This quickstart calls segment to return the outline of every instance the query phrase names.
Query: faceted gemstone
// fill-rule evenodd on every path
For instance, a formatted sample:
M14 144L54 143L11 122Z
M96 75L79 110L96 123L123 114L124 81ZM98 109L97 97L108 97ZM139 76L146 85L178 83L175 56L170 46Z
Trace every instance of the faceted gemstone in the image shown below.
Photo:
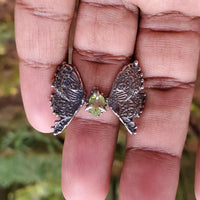
M101 93L98 89L94 89L92 92L90 97L89 98L88 103L86 109L88 111L92 114L94 115L92 116L99 116L102 112L106 112L105 108L106 102L105 98L101 94Z

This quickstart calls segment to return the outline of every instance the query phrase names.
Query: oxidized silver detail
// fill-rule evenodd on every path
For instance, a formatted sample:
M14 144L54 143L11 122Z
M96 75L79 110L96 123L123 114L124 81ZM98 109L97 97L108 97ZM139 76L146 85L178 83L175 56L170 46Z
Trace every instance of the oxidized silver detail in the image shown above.
M54 135L61 133L66 126L70 123L76 113L81 107L85 103L87 104L86 111L89 110L95 117L106 111L105 106L108 105L114 113L118 116L120 120L125 126L130 134L136 134L137 125L133 122L133 118L137 118L142 111L144 104L145 98L145 94L140 91L144 89L143 84L143 76L140 68L139 67L138 61L134 61L134 62L124 66L118 75L114 83L108 99L102 96L97 87L90 96L90 98L86 99L86 95L83 86L80 76L77 70L73 65L69 65L65 62L59 65L53 81L52 87L56 90L52 93L50 102L53 113L61 119L55 121L55 124L52 128L54 132ZM101 105L98 105L98 98L93 101L94 91L100 95ZM104 109L100 113L98 109Z
M64 128L68 125L76 113L81 107L83 105L85 96L85 92L83 86L80 76L76 68L75 67L64 62L60 65L59 65L56 73L54 77L54 80L52 86L55 90L57 92L53 93L52 92L50 103L51 101L51 108L53 109L53 113L57 115L60 119L56 121L55 120L55 124L52 128L54 132L54 136L62 132Z
M112 110L119 118L121 122L125 125L130 134L136 134L137 125L133 122L133 118L138 118L140 113L142 112L144 105L145 98L145 94L140 91L144 89L143 84L143 76L140 68L139 67L138 61L134 61L134 62L124 66L121 71L118 75L114 83L111 91L109 96L108 103L109 106Z

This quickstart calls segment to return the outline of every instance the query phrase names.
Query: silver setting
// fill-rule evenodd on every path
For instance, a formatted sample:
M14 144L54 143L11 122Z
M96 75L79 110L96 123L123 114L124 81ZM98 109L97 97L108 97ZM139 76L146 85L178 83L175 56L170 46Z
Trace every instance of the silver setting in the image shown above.
M74 66L69 65L65 62L59 66L58 67L57 71L54 77L54 80L52 86L55 90L56 92L51 94L51 107L53 110L53 114L61 118L59 120L55 121L55 125L52 128L54 132L54 136L62 132L65 127L69 124L76 113L81 107L83 105L85 96L85 92L83 86L80 76L77 70Z
M137 60L134 61L134 62L124 66L118 75L113 85L112 89L108 98L105 98L106 102L104 106L100 106L95 104L89 104L89 98L87 99L80 76L77 70L73 65L69 65L65 62L59 65L53 81L52 87L54 88L55 92L51 94L51 99L50 101L53 112L56 116L60 118L59 120L55 121L55 124L52 128L54 135L61 133L65 127L69 124L75 115L84 103L86 103L86 111L90 111L93 107L100 109L100 114L106 111L105 107L108 105L114 113L118 116L120 120L125 126L130 134L136 134L137 125L133 121L134 118L138 118L142 112L144 105L145 98L145 94L140 91L144 89L143 82L144 82L142 73ZM90 97L95 92L101 92L96 88L92 90Z
M130 134L136 134L137 125L133 122L133 118L138 118L140 113L142 113L142 112L144 105L145 98L145 94L140 91L144 89L143 84L143 75L140 68L139 69L139 64L137 60L134 62L124 66L118 75L114 83L108 99L108 104L109 106L115 114L119 117L120 121L124 124Z

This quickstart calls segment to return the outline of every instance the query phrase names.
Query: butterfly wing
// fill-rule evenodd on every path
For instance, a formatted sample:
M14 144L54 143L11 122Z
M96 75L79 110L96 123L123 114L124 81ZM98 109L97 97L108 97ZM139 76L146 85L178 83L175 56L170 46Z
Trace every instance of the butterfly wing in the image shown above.
M51 101L51 108L53 109L53 113L57 115L60 119L56 121L55 120L55 125L52 127L54 131L55 136L56 135L62 132L64 128L68 125L76 113L84 103L85 93L81 79L79 74L77 70L74 66L69 65L64 62L64 63L59 66L55 75L52 86L55 90L55 91L56 92L52 93L50 103Z
M125 126L131 135L132 134L136 134L137 125L133 122L133 118L137 118L142 111L144 103L145 97L146 95L140 91L143 89L143 77L140 67L139 69L138 61L134 61L134 63L131 63L123 67L119 74L118 75L114 83L108 99L108 104L111 109L119 118Z

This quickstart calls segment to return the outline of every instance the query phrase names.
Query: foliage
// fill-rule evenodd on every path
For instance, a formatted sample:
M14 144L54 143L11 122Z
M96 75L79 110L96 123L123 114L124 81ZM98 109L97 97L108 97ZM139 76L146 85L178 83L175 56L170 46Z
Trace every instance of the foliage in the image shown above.
M16 88L19 83L18 68L16 50L15 52L14 32L14 25L12 21L10 22L4 22L0 23L0 70L1 74L0 79L0 96L3 96L14 95L18 92Z
M59 140L55 137L51 135L47 135L39 133L29 127L29 130L26 126L21 129L17 129L15 132L11 131L10 131L3 136L1 137L0 146L0 150L2 151L6 149L6 151L9 150L14 150L15 152L32 153L32 152L36 153L36 152L40 153L44 152L47 153L54 153L57 151L61 153L62 149L62 145Z
M14 40L14 26L13 22L4 22L0 24L0 45L8 45L8 42Z
M60 176L59 172L61 167L61 156L55 155L42 155L34 154L36 155L31 155L20 153L15 153L13 154L8 156L4 156L0 158L0 186L3 187L9 187L13 185L14 184L18 184L25 185L32 184L37 182L48 181L53 182L59 180Z
M8 193L7 199L13 199L11 198L15 193L15 199L34 199L43 200L51 198L52 199L58 199L58 195L61 199L62 195L60 185L60 180L61 160L62 142L56 137L49 135L42 134L34 130L27 125L21 127L15 131L10 131L1 133L0 148L1 155L0 160L0 186L1 190L4 188L11 188Z
M64 198L61 193L60 190L60 181L59 183L57 182L52 183L46 182L40 182L40 183L33 185L27 186L26 188L20 189L16 192L15 196L15 200L25 200L29 199L34 200L64 200Z
M194 191L194 180L195 164L195 160L196 154L188 151L184 150L181 162L181 166L179 182L179 186L177 191L176 200L195 200Z

